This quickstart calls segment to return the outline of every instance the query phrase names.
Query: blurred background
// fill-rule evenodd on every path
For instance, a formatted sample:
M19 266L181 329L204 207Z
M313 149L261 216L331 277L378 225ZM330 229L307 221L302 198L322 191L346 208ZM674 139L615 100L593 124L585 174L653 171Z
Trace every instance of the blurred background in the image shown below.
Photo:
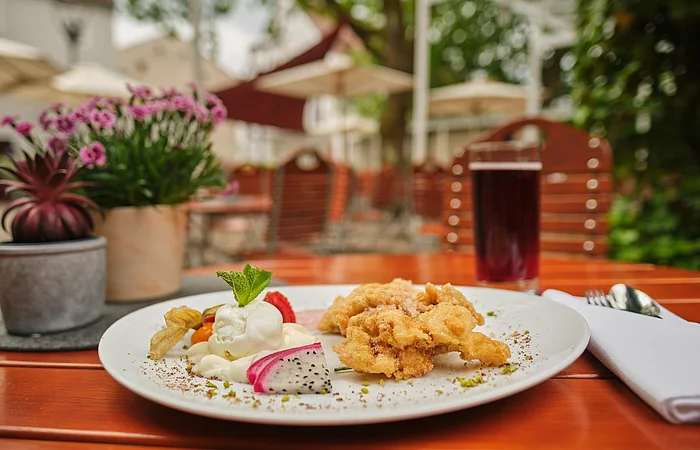
M462 191L464 146L515 120L535 116L607 141L612 153L609 190L583 199L586 207L563 206L573 194L565 192L542 211L585 224L585 228L570 230L544 251L700 269L700 4L694 0L425 0L0 0L0 52L36 52L60 67L62 83L30 83L18 78L0 85L0 116L11 114L34 120L49 103L81 101L87 96L117 91L127 82L179 89L194 81L219 97L228 109L228 119L212 134L213 148L230 179L239 183L235 196L203 191L190 208L187 265L191 266L260 257L362 252L431 252L469 249L469 238L462 236L469 206L455 194ZM317 219L300 225L289 195L326 197ZM331 181L309 190L314 181L288 175L306 164L316 171L328 165ZM0 129L0 163L24 145L11 129ZM608 178L597 173L584 180L590 192ZM545 168L548 183L557 184L567 172ZM564 139L552 152L573 152Z

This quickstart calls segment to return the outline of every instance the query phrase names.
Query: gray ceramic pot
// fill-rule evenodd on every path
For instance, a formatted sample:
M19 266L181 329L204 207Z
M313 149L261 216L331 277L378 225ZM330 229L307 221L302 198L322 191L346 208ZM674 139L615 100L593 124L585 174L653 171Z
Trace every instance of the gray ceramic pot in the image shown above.
M106 292L106 239L102 237L92 237L86 239L52 243L28 244L0 243L0 307L6 327L11 334L25 335L61 331L79 327L96 320L103 314Z

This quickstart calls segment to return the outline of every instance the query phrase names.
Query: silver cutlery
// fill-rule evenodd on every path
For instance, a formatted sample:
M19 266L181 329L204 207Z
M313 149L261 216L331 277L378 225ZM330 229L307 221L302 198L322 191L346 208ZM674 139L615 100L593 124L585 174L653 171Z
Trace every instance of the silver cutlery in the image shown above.
M650 316L660 318L660 310L658 304L647 294L639 290L623 284L614 284L607 295L599 289L585 290L584 295L589 304L617 309Z

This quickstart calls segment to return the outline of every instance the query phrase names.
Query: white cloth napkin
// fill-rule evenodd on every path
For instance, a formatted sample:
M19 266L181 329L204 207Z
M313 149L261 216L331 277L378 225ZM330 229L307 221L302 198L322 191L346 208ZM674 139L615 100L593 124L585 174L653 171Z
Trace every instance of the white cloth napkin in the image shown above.
M585 299L560 291L550 289L543 292L542 296L565 304L579 311L590 325L591 337L588 348L601 362L624 382L633 391L671 423L700 423L700 324L686 321L662 307L661 319L604 307L588 305Z

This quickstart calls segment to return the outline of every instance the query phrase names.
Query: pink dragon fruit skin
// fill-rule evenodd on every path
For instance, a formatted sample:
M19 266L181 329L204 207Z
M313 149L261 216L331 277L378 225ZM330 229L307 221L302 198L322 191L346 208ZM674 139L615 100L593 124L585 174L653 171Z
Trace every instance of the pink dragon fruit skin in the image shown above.
M255 380L253 387L255 392L270 394L315 394L330 393L332 389L329 371L327 367L324 351L320 343L316 343L292 349L270 360L259 373Z
M270 362L276 358L281 358L286 354L297 350L297 348L293 348L289 349L286 349L271 353L253 362L250 366L246 372L247 378L250 384L254 384L257 377L260 373L267 365Z

